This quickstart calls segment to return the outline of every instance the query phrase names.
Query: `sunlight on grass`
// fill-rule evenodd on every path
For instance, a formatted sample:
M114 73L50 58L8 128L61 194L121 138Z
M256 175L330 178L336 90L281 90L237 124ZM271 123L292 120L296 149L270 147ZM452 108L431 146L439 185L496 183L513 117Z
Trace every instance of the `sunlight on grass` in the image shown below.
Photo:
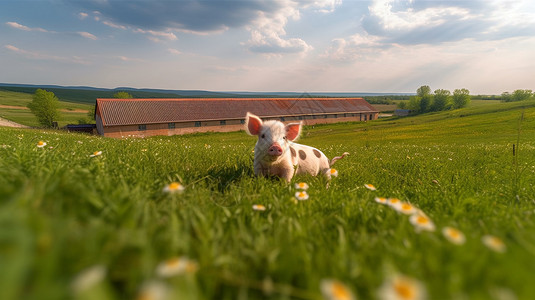
M531 280L535 267L535 197L535 108L525 108L520 137L517 128L521 106L506 105L504 110L485 113L478 108L407 119L307 127L300 142L319 148L330 158L347 151L351 156L337 163L338 177L332 178L327 189L324 177L298 176L290 185L275 178L258 178L253 175L253 150L255 141L242 132L119 140L55 131L0 128L0 266L0 288L5 299L61 299L96 296L100 299L117 299L167 296L194 299L365 299L373 299L396 295L402 299L445 298L487 299L504 294L520 299L532 299L535 293ZM512 154L513 142L516 146L515 161Z

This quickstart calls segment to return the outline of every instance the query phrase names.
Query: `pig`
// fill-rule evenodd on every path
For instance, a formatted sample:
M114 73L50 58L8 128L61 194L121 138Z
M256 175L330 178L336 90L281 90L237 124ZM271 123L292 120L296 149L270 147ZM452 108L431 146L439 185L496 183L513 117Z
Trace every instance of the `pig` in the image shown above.
M273 120L262 121L259 117L248 112L246 115L245 126L246 131L249 135L258 136L258 140L255 146L254 153L254 171L257 176L277 176L289 182L297 174L310 174L314 176L322 173L329 181L331 177L330 170L332 165L338 160L350 154L346 152L341 156L336 157L329 161L325 154L319 150L309 146L298 144L293 142L299 137L303 123L291 123L286 125L279 121Z

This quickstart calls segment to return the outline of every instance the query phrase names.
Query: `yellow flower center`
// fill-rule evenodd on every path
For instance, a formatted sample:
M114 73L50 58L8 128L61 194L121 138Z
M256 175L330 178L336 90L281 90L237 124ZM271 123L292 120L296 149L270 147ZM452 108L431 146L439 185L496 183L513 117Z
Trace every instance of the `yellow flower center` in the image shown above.
M38 144L38 146L43 146L44 144L44 142L43 141L39 141Z
M460 236L460 232L457 230L453 229L449 229L448 231L450 236L453 238L459 238Z
M305 183L300 183L297 185L301 188L304 188L305 187Z
M347 300L345 299L349 300L350 298L350 294L346 287L340 283L336 282L335 281L332 285L332 294L334 295L334 299Z
M174 258L167 260L165 263L166 266L170 267L174 267L178 266L180 262L180 258Z
M403 299L414 299L415 297L415 291L413 287L407 283L402 281L399 281L394 284L394 289L399 296Z
M169 187L170 190L174 190L179 189L181 185L179 184L181 183L174 182L170 184Z
M492 244L494 244L496 246L502 246L504 245L502 241L498 238L496 237L492 237L490 240Z
M331 171L331 174L334 174L338 171L335 169L331 169L330 173Z
M402 209L405 210L410 210L412 209L412 205L408 204L409 203L405 203L402 205Z
M307 195L303 192L300 192L298 196L301 198L303 198Z
M390 203L393 203L394 204L399 202L401 200L394 198L392 199L390 199Z
M99 155L99 151L96 151L92 154L96 156L97 155Z
M416 219L417 223L422 224L426 224L430 221L425 217L421 216L418 216L417 221Z

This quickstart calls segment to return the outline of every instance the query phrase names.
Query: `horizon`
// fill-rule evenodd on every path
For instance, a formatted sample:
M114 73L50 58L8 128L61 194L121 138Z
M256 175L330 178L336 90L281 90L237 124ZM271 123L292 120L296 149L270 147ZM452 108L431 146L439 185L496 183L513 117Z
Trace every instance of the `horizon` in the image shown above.
M0 1L0 61L3 71L0 75L0 82L19 84L95 87L109 89L124 87L139 89L196 90L229 93L346 93L413 94L419 86L428 85L433 90L467 88L472 95L498 95L520 89L535 89L532 79L535 75L535 5L532 1L458 1L380 0L358 1L339 0L231 1L172 1L162 0L129 2L114 0L77 0L51 1Z

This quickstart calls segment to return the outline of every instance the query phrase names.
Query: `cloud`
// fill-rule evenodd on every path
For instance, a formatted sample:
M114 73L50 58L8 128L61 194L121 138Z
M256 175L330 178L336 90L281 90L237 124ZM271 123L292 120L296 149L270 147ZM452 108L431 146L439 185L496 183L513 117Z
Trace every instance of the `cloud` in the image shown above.
M88 14L83 12L81 12L78 14L78 18L82 20L83 20L88 17Z
M43 60L61 62L80 64L88 65L90 62L80 57L75 56L71 57L58 56L45 54L39 52L35 52L22 49L12 45L6 45L3 47L13 52L23 56L28 59Z
M86 32L77 32L77 34L85 38L87 38L93 40L97 40L98 38L94 35L90 33Z
M151 35L150 39L157 42L162 40L160 39L169 40L177 40L177 38L175 34L171 32L164 32L160 31L148 30L137 29L133 31L137 33L142 33Z
M179 55L183 53L182 52L176 49L170 48L168 48L168 52L175 55Z
M433 44L456 41L466 39L489 40L500 39L506 36L510 37L532 35L535 30L535 15L527 13L520 8L529 2L523 1L508 2L505 4L501 1L484 1L480 0L468 1L437 1L409 0L405 1L383 0L373 0L368 7L368 13L362 18L362 28L369 34L383 38L385 43L410 45L423 44Z
M264 53L305 53L313 48L307 42L298 37L286 38L285 27L289 19L296 20L300 19L300 11L308 9L323 13L332 12L337 6L341 4L341 0L281 0L277 1L257 0L238 1L230 0L207 1L203 0L175 1L162 0L144 1L132 1L128 2L119 0L96 1L80 0L69 0L75 5L98 13L97 18L110 27L122 29L131 29L135 32L148 34L151 40L157 41L178 39L172 32L179 32L193 34L209 34L220 33L235 28L245 28L251 33L251 38L246 42L241 44L253 52Z
M7 25L13 28L22 30L27 31L47 32L49 32L49 31L42 28L31 28L27 26L20 24L16 22L6 22Z
M114 23L110 21L102 21L103 24L113 28L125 30L127 29L127 27L123 25L119 25ZM95 20L98 21L100 20L100 17L96 16L95 15Z

